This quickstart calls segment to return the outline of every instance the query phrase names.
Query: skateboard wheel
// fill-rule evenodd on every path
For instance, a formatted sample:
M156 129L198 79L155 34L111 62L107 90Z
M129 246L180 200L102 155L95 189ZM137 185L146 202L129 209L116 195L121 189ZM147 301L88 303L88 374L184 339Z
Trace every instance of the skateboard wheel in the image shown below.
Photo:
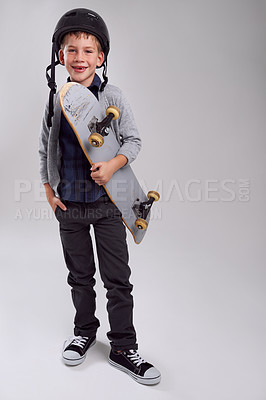
M93 133L89 136L88 140L91 146L96 147L101 147L103 145L104 141L104 139L102 135L98 133Z
M143 230L147 229L148 225L147 221L145 219L139 218L135 221L135 225L138 229Z
M110 113L114 114L113 120L114 120L118 119L120 115L120 111L118 107L114 106L109 106L106 110L106 115L109 115Z
M159 193L155 191L149 191L147 195L148 199L152 198L155 200L153 201L158 201L160 197Z

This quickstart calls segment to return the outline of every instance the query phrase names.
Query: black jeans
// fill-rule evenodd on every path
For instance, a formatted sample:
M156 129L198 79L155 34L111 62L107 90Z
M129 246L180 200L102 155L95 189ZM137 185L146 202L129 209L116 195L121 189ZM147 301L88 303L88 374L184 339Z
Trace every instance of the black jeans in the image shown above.
M137 349L136 334L133 324L133 298L131 294L133 287L129 280L131 272L128 263L128 253L125 227L122 221L120 212L107 196L103 196L93 203L76 203L62 200L67 208L66 212L56 207L55 214L59 222L61 239L66 265L69 271L68 282L71 287L73 303L76 310L74 321L74 335L95 336L100 323L95 314L96 305L95 301L96 295L94 289L95 281L94 277L95 271L95 264L90 229L93 224L99 265L99 270L101 278L107 291L107 308L110 326L110 331L106 334L114 350Z

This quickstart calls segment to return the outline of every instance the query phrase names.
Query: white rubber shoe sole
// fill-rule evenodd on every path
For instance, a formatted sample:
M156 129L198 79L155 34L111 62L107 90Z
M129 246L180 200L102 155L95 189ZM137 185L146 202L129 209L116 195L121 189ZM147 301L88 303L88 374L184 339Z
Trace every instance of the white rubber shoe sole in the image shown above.
M70 366L75 366L80 364L83 363L86 358L88 350L96 343L96 338L91 344L89 348L87 349L86 353L82 356L80 356L77 352L70 350L65 351L63 350L62 357L64 364ZM66 347L67 347L66 344L68 341L67 339L64 343L63 349Z
M149 368L145 373L143 377L136 374L124 367L119 364L118 364L109 358L108 360L111 365L116 368L126 373L131 376L134 380L141 384L148 385L154 385L159 383L161 379L161 375L159 371L154 367Z

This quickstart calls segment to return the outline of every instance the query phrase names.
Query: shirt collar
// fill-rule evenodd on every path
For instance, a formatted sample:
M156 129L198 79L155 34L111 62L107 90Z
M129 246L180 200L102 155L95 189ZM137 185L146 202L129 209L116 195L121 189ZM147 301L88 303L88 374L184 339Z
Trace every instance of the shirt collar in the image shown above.
M101 80L99 76L95 73L94 78L91 84L88 88L89 89L90 89L95 86L99 91L101 84Z
M93 88L91 87L96 87L99 91L101 84L101 80L99 76L95 73L94 78L91 84L88 88L89 89ZM70 77L68 77L67 80L67 82L71 82Z

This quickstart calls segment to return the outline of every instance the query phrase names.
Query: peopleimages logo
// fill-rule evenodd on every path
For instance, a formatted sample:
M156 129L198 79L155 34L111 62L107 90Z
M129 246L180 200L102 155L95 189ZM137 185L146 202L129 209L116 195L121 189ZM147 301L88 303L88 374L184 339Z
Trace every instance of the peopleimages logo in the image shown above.
M140 180L140 185L146 194L150 190L157 190L160 194L160 202L169 202L173 201L188 202L233 202L235 201L246 202L250 200L251 192L251 186L250 179L230 179L190 179L185 182L180 182L175 179L166 182L162 179L157 180L153 185L148 185L146 181ZM21 179L14 182L14 198L15 202L22 202L26 197L37 202L46 202L44 186L37 180L33 181ZM128 196L126 189L126 181L115 181L114 185L117 197L122 200Z
M213 203L222 202L226 203L249 202L251 198L251 186L250 179L246 178L240 178L236 179L228 178L224 179L190 179L184 182L173 179L167 182L163 179L159 179L153 184L147 184L145 180L140 181L140 185L145 193L152 189L160 193L160 201L151 209L151 219L161 219L164 205L170 202L173 206L179 203ZM14 181L14 200L17 206L14 218L17 220L30 219L52 219L54 214L46 199L44 187L39 180L32 181L23 179ZM130 194L125 181L114 181L116 197L121 200L126 199ZM36 203L36 207L24 207L27 202L32 205L32 202Z

